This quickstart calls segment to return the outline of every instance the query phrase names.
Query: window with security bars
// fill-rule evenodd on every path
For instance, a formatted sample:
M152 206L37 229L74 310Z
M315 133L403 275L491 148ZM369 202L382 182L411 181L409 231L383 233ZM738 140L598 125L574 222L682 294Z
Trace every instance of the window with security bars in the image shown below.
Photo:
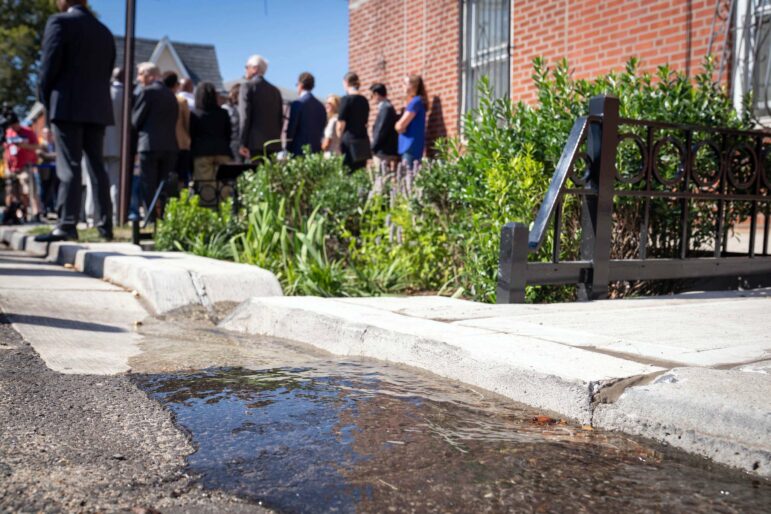
M766 126L771 122L771 0L735 0L728 2L723 9L731 18L733 37L733 82L732 86L736 107L740 108L743 96L751 91L753 100L752 106L754 116Z
M463 0L463 29L462 96L462 110L464 114L478 107L479 103L479 84L482 77L487 76L494 94L498 98L508 97L510 93L510 74L511 0Z
M754 21L756 34L753 42L754 64L752 86L755 115L761 117L771 116L771 67L769 63L771 44L771 2L767 1L758 2L756 9Z

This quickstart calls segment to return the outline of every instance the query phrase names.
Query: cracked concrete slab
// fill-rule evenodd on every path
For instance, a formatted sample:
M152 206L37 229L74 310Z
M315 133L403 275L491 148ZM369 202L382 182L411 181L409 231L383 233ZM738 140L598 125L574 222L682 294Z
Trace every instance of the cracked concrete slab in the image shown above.
M504 305L484 304L465 300L439 296L414 296L410 297L383 297L341 298L336 300L345 303L383 310L411 317L430 319L438 321L452 321L501 316L515 316L538 312L535 306L523 304L512 304Z
M676 368L658 377L650 384L628 388L613 404L597 406L593 420L595 425L605 429L624 431L664 442L761 476L771 477L771 374L696 368Z

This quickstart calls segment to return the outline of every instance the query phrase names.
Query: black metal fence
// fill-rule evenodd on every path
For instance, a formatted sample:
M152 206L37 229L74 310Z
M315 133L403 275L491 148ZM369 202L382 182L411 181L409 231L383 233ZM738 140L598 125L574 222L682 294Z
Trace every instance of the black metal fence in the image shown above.
M693 278L771 273L769 242L771 190L771 131L745 131L627 119L619 117L619 99L601 95L590 100L589 115L578 119L573 126L542 205L531 228L521 223L509 223L502 228L497 303L524 302L526 285L577 285L579 300L606 298L611 282ZM740 222L749 229L747 251L729 251L730 230ZM551 243L549 262L529 262L549 239ZM574 251L570 259L564 258L569 245Z

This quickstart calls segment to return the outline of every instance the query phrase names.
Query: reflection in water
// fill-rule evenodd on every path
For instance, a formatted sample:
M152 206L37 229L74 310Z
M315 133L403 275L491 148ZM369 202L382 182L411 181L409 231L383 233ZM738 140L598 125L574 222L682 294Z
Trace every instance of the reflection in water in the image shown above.
M205 487L227 490L286 512L424 512L597 511L621 510L760 512L771 506L771 484L720 468L712 470L704 462L664 448L647 446L627 437L560 424L546 426L533 422L534 412L467 387L368 362L317 362L310 367L285 368L256 371L230 367L191 374L145 376L137 379L146 390L174 412L178 423L190 432L198 451L189 457L190 470L201 475Z

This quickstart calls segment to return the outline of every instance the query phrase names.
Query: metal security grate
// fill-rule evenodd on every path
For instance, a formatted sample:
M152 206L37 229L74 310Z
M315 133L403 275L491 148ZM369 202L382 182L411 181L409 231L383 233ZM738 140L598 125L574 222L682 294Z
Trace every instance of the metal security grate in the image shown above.
M753 96L753 113L761 124L767 126L771 125L771 68L769 64L771 57L771 0L715 0L715 8L712 24L712 30L707 52L717 60L717 79L720 83L732 71L730 88L738 107L743 96L751 92Z
M479 92L478 87L480 79L485 76L489 78L490 84L496 97L501 98L510 96L511 0L463 0L463 51L462 74L462 112L466 113L478 107L479 103Z

